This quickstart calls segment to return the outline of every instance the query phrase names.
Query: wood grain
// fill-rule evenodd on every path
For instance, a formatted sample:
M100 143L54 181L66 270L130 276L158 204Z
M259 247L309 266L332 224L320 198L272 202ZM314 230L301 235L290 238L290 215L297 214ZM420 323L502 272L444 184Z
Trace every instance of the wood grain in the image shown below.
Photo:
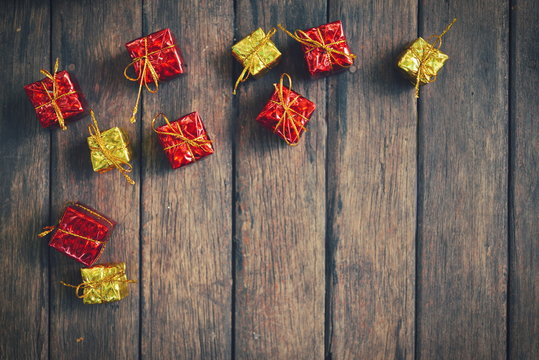
M512 33L511 94L511 163L510 174L511 184L510 231L509 328L509 355L511 359L539 359L539 342L537 338L539 331L539 194L538 186L539 170L539 125L538 120L539 106L537 99L539 84L539 7L531 1L515 1L512 10Z
M143 187L142 192L143 220L143 312L142 353L145 358L179 359L227 359L231 358L232 246L232 160L231 127L233 115L232 99L229 91L231 63L228 49L233 37L233 1L202 0L194 2L147 1L144 11L145 35L166 27L171 28L185 57L187 72L178 78L161 84L158 94L152 95L145 94L143 118ZM196 163L183 168L172 170L151 127L151 120L156 113L164 112L171 121L195 110L199 112L216 149L214 154Z
M325 158L326 147L325 98L325 79L309 80L298 44L280 31L274 38L277 46L284 54L281 64L260 79L243 83L237 95L238 113L236 121L236 243L237 249L235 263L236 275L235 340L236 358L241 359L319 359L323 357L324 315ZM298 146L292 148L279 138L256 123L255 118L269 98L273 91L272 83L278 82L281 72L288 72L293 78L293 89L315 103L317 108ZM261 26L266 31L280 23L292 30L312 27L326 22L326 1L316 1L308 3L293 3L282 1L250 2L241 0L237 4L237 41ZM238 65L234 74L238 75L241 70Z
M414 355L414 309L416 166L416 108L412 89L395 69L396 58L407 42L415 38L416 24L416 3L412 1L380 1L376 2L348 1L330 1L330 18L342 19L352 48L359 55L356 64L347 74L331 79L329 84L328 137L328 238L329 322L327 352L330 359L412 359Z
M138 129L128 121L134 98L130 92L131 85L123 78L122 72L129 59L123 47L124 42L140 34L142 17L140 3L135 4L131 1L73 1L54 0L52 4L52 54L61 58L63 67L75 74L91 108L95 111L101 130L119 126L126 130L137 155L140 142ZM54 131L51 182L52 210L53 220L60 216L67 201L81 201L117 221L117 226L99 262L103 263L124 261L127 265L127 273L130 279L139 279L139 185L132 186L115 170L103 174L93 173L87 143L89 116L69 126L68 131ZM118 303L99 305L85 305L74 296L73 290L57 284L61 280L74 284L80 283L80 264L51 249L51 341L50 358L55 359L133 359L139 357L139 296L138 285L130 285L130 296ZM133 179L138 182L140 163L135 154Z
M421 93L419 113L419 231L418 315L417 354L419 359L506 359L507 240L508 86L508 7L506 2L478 0L465 2L444 3L422 1L420 33L426 36L440 33L454 17L459 19L445 38L442 50L450 57L435 83L427 85Z
M2 182L0 189L0 238L2 242L0 261L0 322L2 326L0 332L0 359L45 359L48 355L48 310L49 302L48 279L48 252L46 242L40 241L36 236L49 219L49 181L50 135L48 130L41 128L34 111L23 90L24 85L42 79L39 69L50 68L49 3L42 4L38 1L14 1L3 5L0 17L0 49L3 55L0 79L0 133L2 137L0 144L0 171Z

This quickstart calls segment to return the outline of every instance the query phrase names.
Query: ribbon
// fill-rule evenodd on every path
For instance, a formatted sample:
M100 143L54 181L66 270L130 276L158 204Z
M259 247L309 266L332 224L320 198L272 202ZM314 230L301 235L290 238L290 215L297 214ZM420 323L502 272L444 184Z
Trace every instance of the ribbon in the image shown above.
M253 49L245 58L242 62L242 64L244 67L241 73L236 81L233 92L235 96L237 88L239 84L247 80L252 73L253 68L256 64L256 58L262 62L266 66L267 66L259 56L258 53L270 40L276 33L278 31L274 28L271 28L265 36Z
M63 130L67 130L64 117L58 104L56 100L64 96L71 95L76 93L76 91L67 92L61 95L58 94L59 89L57 84L56 77L59 67L59 58L56 58L52 74L48 71L44 69L39 70L41 71L39 72L52 81L52 96L51 94L42 80L41 83L45 91L49 98L49 101L43 104L36 106L35 109L37 109L50 104L53 108L57 117L59 126Z
M168 150L175 147L179 146L184 143L187 145L188 152L190 153L194 161L196 161L196 157L193 151L193 147L197 148L201 148L203 145L212 143L212 141L208 139L204 138L204 134L192 139L187 138L182 131L181 126L173 127L166 116L162 113L158 113L152 120L152 129L158 134L164 135L168 135L180 140L180 143L175 144L164 148L164 150ZM155 128L155 121L162 116L171 131L160 131Z
M77 285L73 285L60 281L60 285L61 284L68 287L75 288L75 293L78 298L83 298L87 297L91 295L91 291L84 291L87 289L92 290L96 290L94 294L103 300L103 297L99 291L97 291L97 288L108 282L136 283L136 280L125 280L121 279L125 274L124 270L120 272L113 274L96 281L83 282ZM83 290L82 294L79 293Z
M278 95L279 101L271 100L272 102L281 106L284 110L283 116L281 118L275 126L273 132L277 132L278 128L282 125L282 130L283 136L286 128L292 127L296 135L296 139L299 139L300 134L301 134L300 130L307 131L307 130L302 123L296 120L294 115L297 115L306 120L308 120L308 118L294 110L290 107L302 96L298 95L293 99L286 101L283 94L284 80L285 76L287 78L289 84L288 89L292 92L292 80L289 74L283 73L280 78L279 85L274 84L275 89ZM289 142L285 135L284 139L288 145L296 146L298 142L294 143Z
M415 97L419 99L419 89L421 82L421 78L425 75L429 75L431 80L425 80L426 83L435 82L437 74L430 72L426 64L429 60L431 56L435 54L435 52L439 50L442 44L442 37L450 30L453 25L458 19L454 18L451 23L447 26L441 34L437 35L433 35L428 39L436 39L432 43L428 42L430 46L423 52L423 56L421 56L412 48L412 52L416 57L420 59L418 70L416 75L415 88Z
M147 38L145 37L143 38L144 44L144 55L136 58L124 68L124 77L131 81L139 81L139 87L136 101L130 120L131 124L136 122L136 115L138 111L138 105L140 101L141 93L143 85L145 86L149 93L156 93L158 90L159 82L158 84L159 76L154 67L148 58L149 56L162 51L176 46L175 44L168 46L152 52L148 53L148 49ZM139 61L143 61L142 71L140 71L137 77L132 77L127 74L128 69L136 64ZM152 78L152 80L155 85L155 89L152 89L145 80L146 78L147 71L149 71Z
M335 49L334 46L346 42L344 39L329 43L325 43L322 35L319 28L315 28L321 41L318 41L314 39L309 37L305 32L301 30L297 30L293 33L289 32L285 27L278 23L279 28L295 40L308 47L307 53L319 48L323 49L328 55L332 61L331 62L331 67L335 63L342 67L349 67L349 65L341 64L337 58L335 58L334 54L344 56L350 59L355 59L356 55L351 53L347 53Z
M130 184L134 185L136 183L129 177L128 173L132 171L132 165L126 162L122 159L118 157L106 147L106 144L98 127L98 124L94 114L93 110L90 110L90 114L93 121L93 123L88 126L90 137L94 140L97 145L98 146L89 148L93 151L97 151L101 152L106 159L110 161L113 165L125 178ZM125 165L126 167L122 166Z

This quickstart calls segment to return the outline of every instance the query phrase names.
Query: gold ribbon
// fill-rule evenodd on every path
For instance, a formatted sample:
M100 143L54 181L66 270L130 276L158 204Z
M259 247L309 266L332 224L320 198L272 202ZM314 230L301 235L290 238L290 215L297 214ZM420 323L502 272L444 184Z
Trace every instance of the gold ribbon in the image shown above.
M109 150L106 146L105 142L102 137L99 129L98 124L93 111L91 109L90 113L93 123L88 126L88 128L90 135L96 143L98 147L91 147L91 150L101 152L106 159L110 161L113 165L125 178L130 184L134 185L136 182L129 177L128 173L132 171L132 165L126 162L122 159L118 157ZM122 166L125 165L126 167Z
M124 77L131 81L139 81L139 86L138 93L136 101L130 120L131 124L136 122L136 115L138 111L138 105L140 101L141 93L143 84L150 93L156 93L158 90L159 82L158 84L159 76L154 67L147 57L154 54L176 46L175 44L171 45L149 53L148 52L147 38L145 37L143 38L144 44L144 48L145 54L142 56L136 58L124 68ZM139 71L138 77L130 77L127 73L130 67L135 66L133 65L139 61L143 61L142 71ZM151 89L146 80L146 74L149 70L152 80L155 85L155 89Z
M168 150L175 147L179 146L184 143L187 145L187 148L193 159L193 161L196 161L196 157L193 151L192 147L199 148L206 144L211 144L212 141L204 138L204 134L192 139L187 138L184 134L180 126L177 127L177 129L171 125L168 118L162 113L158 113L152 120L152 128L157 134L173 136L175 138L181 141L180 143L169 146L164 148L164 150ZM165 131L160 131L155 128L155 122L159 117L163 117L166 123L171 130L171 132Z
M328 55L332 59L331 64L333 67L333 63L337 63L340 67L349 67L349 65L342 64L335 58L334 54L342 55L350 59L355 59L356 55L352 53L346 53L342 51L337 50L332 47L336 45L347 41L341 40L329 43L325 43L322 35L319 28L316 28L318 34L321 42L311 38L305 32L301 30L297 30L293 33L289 32L285 27L278 23L279 28L295 40L308 47L307 52L309 52L317 48L323 49Z
M136 283L136 280L125 280L121 279L125 274L125 272L121 271L120 272L110 275L101 279L97 281L93 281L83 282L77 285L73 285L60 281L60 285L61 284L68 287L75 288L75 293L78 298L84 298L90 295L92 293L89 291L85 293L84 290L87 289L93 290L97 290L97 288L105 283L110 282ZM102 299L104 299L99 291L95 291L95 295ZM83 293L81 295L80 292L82 289Z
M58 85L56 80L56 76L59 68L59 58L56 58L52 74L48 71L44 69L39 70L44 76L52 81L52 97L43 80L41 83L45 91L48 96L50 101L46 103L36 106L35 109L51 104L56 114L58 121L59 126L62 130L66 130L65 120L63 116L60 108L56 100L64 96L71 95L77 93L75 91L68 92L58 96Z
M241 73L236 81L233 92L235 96L237 88L239 84L247 80L252 73L253 68L256 64L256 58L263 62L265 66L267 66L258 55L258 51L260 51L270 40L276 33L278 31L274 28L271 28L265 36L249 54L245 58L242 62L242 64L244 67Z
M415 56L420 59L420 61L416 77L415 88L415 97L419 99L419 89L421 81L421 77L424 75L429 75L431 79L427 81L428 83L436 81L436 74L430 73L428 72L428 68L426 67L426 63L435 52L435 50L439 50L442 44L442 37L450 30L453 25L458 19L454 18L451 23L447 26L441 34L437 35L432 35L429 39L431 38L436 39L431 43L427 41L431 46L427 50L423 52L423 56L420 56L415 50L411 50Z
M289 123L293 129L295 133L298 140L301 133L300 130L307 131L303 124L294 118L293 114L297 115L306 120L308 120L308 118L294 110L290 107L302 96L298 95L291 101L285 101L283 93L284 79L286 77L289 84L288 89L292 92L292 80L289 74L283 73L280 78L279 85L274 84L275 89L278 94L279 101L271 100L272 102L281 106L284 110L283 116L281 118L275 126L273 132L277 132L279 126L282 126L282 131L284 136L285 134L286 124ZM287 144L293 146L297 146L299 143L290 143L285 135L284 139Z

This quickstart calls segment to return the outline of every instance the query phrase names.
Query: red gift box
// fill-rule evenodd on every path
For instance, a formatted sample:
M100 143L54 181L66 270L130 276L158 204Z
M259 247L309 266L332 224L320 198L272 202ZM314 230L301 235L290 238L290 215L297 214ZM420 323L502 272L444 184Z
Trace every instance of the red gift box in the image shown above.
M105 248L108 238L116 223L92 209L79 203L75 203L67 206L57 226L53 227L47 227L40 237L47 235L48 233L53 232L53 233L48 245L80 262L86 266L90 266L96 262Z
M279 85L274 84L275 90L267 103L256 119L259 123L281 137L290 145L297 145L302 134L306 129L305 127L315 109L315 104L292 90L292 81L289 75L285 73L281 77ZM284 76L289 80L289 88L283 85Z
M35 109L36 115L41 125L46 128L56 124L65 130L65 120L69 119L74 120L81 117L86 111L85 101L77 82L71 74L66 71L62 71L58 72L58 60L57 60L52 74L45 70L40 71L47 76L44 79L24 86L24 90Z
M213 145L207 133L199 114L195 111L170 123L164 114L159 114L153 119L152 124L154 131L158 134L158 138L173 169L192 163L206 156L214 153ZM165 119L166 125L155 128L153 123L161 116Z

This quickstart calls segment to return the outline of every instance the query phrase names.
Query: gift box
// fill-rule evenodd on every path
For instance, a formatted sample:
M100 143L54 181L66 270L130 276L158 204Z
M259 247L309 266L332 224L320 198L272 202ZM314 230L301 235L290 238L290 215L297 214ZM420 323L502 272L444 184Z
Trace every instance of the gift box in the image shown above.
M181 167L192 163L214 153L213 145L209 137L199 114L195 111L172 122L170 122L164 114L158 114L152 121L152 127L157 134L158 138L173 169ZM166 124L155 129L155 122L159 117L164 117Z
M309 73L314 77L325 75L344 69L352 65L356 56L351 52L346 39L341 21L334 22L322 25L305 30L296 30L293 34L288 31L280 24L279 27L298 42L300 42Z
M58 72L59 62L58 58L55 63L53 73L43 70L40 72L47 77L39 81L24 86L24 89L35 110L37 118L43 128L58 126L64 130L67 129L65 123L67 119L71 121L82 117L86 111L86 103L78 84L73 75L64 70Z
M129 291L128 284L136 282L133 280L128 280L126 273L126 265L123 261L119 263L115 263L98 265L87 268L81 268L82 283L76 286L61 282L63 285L75 288L77 297L82 298L84 304L97 304L118 301L129 295Z
M94 210L86 206L79 203L75 203L67 206L60 220L56 226L47 227L39 236L42 237L52 232L49 245L64 254L78 261L86 266L90 266L97 261L104 249L110 235L116 223Z
M257 77L261 76L271 68L278 64L281 57L281 53L270 39L276 33L276 29L272 29L266 34L260 27L249 35L232 46L232 55L243 65L243 70L236 83L234 90L234 95L240 82L245 81L251 75Z
M288 145L297 145L302 134L306 130L306 126L309 121L311 116L315 109L315 104L292 90L292 81L289 75L285 73L281 77L279 84L274 84L275 89L272 95L256 119L261 125L270 130L285 140ZM287 88L282 84L285 77L290 82Z

